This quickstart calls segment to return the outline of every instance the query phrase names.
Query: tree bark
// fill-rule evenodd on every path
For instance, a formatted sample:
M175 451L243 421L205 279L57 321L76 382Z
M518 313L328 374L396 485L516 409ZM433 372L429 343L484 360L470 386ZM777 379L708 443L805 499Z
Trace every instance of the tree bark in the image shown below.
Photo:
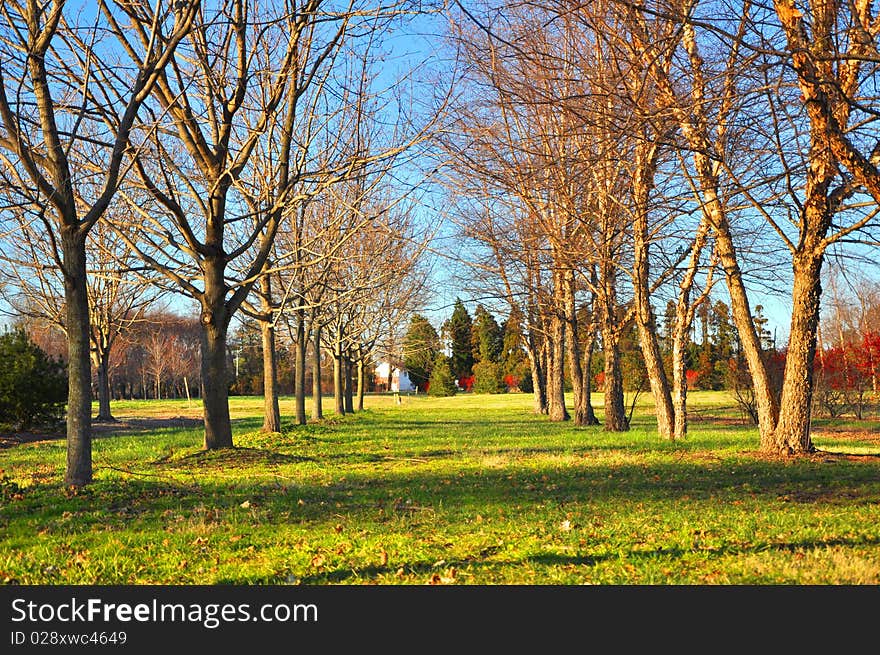
M344 367L342 359L341 344L338 338L333 350L334 379L334 391L335 411L338 416L345 416L344 388Z
M263 356L264 420L262 431L272 433L281 431L280 416L277 382L277 360L275 344L275 331L271 320L265 321L261 322L261 332Z
M578 334L578 323L575 287L575 276L573 271L566 274L564 282L566 314L566 332L568 336L568 353L569 371L572 384L573 406L573 420L575 425L581 426L595 424L590 422L589 379L589 372L585 376L583 367L581 346ZM593 415L592 420L596 421Z
M795 255L793 261L794 276L792 297L793 301L789 342L787 351L784 381L780 403L779 421L774 434L776 451L789 454L801 454L815 452L810 433L813 386L813 366L817 344L817 331L820 315L822 254L804 252Z
M323 419L321 372L321 325L314 323L313 330L314 334L313 343L313 387L312 410L312 417L315 421Z
M664 366L656 329L656 322L650 305L647 287L648 283L646 253L640 253L637 245L636 250L636 319L641 349L654 401L658 433L661 438L672 439L675 433L674 424L675 414L669 382Z
M673 437L676 441L687 437L687 386L685 357L687 344L687 332L690 326L685 324L681 330L678 321L673 339L672 358L672 372L673 376L672 391L672 398L674 414L674 422Z
M66 228L61 231L62 241L68 357L67 442L67 459L65 477L65 484L80 487L92 482L91 409L91 375L88 296L86 280L86 258L85 241L78 231Z
M296 311L296 333L294 373L295 419L296 424L303 425L307 424L306 407L306 376L307 344L305 329L305 317L303 308L299 307Z
M207 259L203 265L205 289L201 299L202 306L201 323L201 369L203 396L205 434L204 443L206 449L210 450L233 447L233 443L228 400L227 367L227 341L228 319L225 301L224 263L222 257Z
M584 383L584 393L586 412L586 421L585 425L594 426L600 423L597 417L591 400L592 390L592 361L595 348L595 327L591 324L589 338L585 346L586 355L584 361L585 366Z
M354 413L354 406L353 395L354 391L353 386L352 372L353 364L351 358L347 355L343 357L344 387L344 395L345 409L346 413Z
M533 386L533 411L537 414L547 414L548 410L546 395L546 381L543 364L542 348L536 348L533 344L533 338L529 338L530 345L527 350L529 360Z
M719 209L710 210L717 254L725 272L725 278L731 302L731 314L734 320L752 380L757 407L761 445L762 449L772 450L776 447L773 435L779 415L778 399L773 389L765 363L759 339L753 321L747 293L737 259L727 219Z
M654 401L658 435L665 440L674 437L674 412L669 382L664 367L656 326L656 322L650 303L650 271L648 221L648 202L656 164L657 146L649 143L639 149L636 159L637 173L633 182L635 202L633 226L635 315L641 349Z
M553 313L550 319L550 329L548 355L547 380L547 390L548 416L551 421L565 421L571 419L565 404L564 384L565 332L565 322L558 307Z
M629 424L625 411L622 368L621 367L619 344L622 326L618 325L615 259L610 251L604 254L599 264L601 271L601 279L598 284L597 299L600 303L599 316L604 362L604 430L614 432L620 432L629 430ZM611 248L610 243L604 247Z
M273 433L281 431L277 378L277 357L275 339L275 330L272 319L271 281L268 275L264 274L260 281L260 296L262 317L260 321L263 359L264 422L262 428L263 432Z
M363 411L364 407L364 401L366 382L366 362L363 357L359 357L357 364L357 411Z
M607 330L603 330L604 354L604 430L612 432L620 432L629 430L629 423L625 412L622 371L621 367L619 345L615 335Z
M111 422L115 420L111 411L111 393L109 373L109 360L110 352L106 349L102 349L97 358L98 414L95 420L105 422Z

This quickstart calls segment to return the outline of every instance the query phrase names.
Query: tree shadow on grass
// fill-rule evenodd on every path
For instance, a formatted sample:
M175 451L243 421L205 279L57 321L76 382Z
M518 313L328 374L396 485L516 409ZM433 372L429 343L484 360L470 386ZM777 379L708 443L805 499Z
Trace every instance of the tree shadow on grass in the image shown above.
M214 467L221 466L225 469L236 468L244 468L259 465L270 465L291 464L317 461L312 457L286 454L272 450L244 447L234 447L208 451L204 450L189 454L165 463L168 468Z
M651 550L631 549L621 552L591 554L587 552L574 555L545 552L530 554L518 559L488 559L481 553L470 556L437 562L422 561L381 565L371 565L355 569L343 568L316 572L297 579L297 583L303 585L317 585L349 583L360 578L369 583L385 577L395 577L400 570L403 575L426 575L426 582L452 582L455 578L449 578L450 570L464 571L478 569L519 567L528 563L554 568L577 567L593 567L606 562L673 561L680 560L692 554L699 554L700 558L751 555L773 552L791 553L838 547L878 546L880 539L863 538L848 539L808 540L787 542L744 544L730 543L718 547L670 548L659 547ZM252 584L266 582L265 578L244 577L238 578L226 578L220 584ZM269 584L283 584L288 580L280 577Z
M318 482L297 472L296 464L314 461L297 455L248 448L194 453L178 461L158 463L140 479L136 476L101 480L65 500L66 490L61 483L32 485L23 492L23 499L2 508L5 521L25 521L35 512L50 522L66 511L87 512L103 505L110 498L135 508L140 514L160 514L172 504L177 511L186 512L203 504L209 498L219 506L232 509L246 499L271 512L294 512L298 520L324 521L332 514L344 514L349 521L376 522L377 508L384 507L386 518L405 514L394 510L392 499L405 499L415 506L435 512L461 512L463 507L481 511L521 506L523 511L538 507L554 507L577 513L594 511L595 506L611 503L619 509L625 505L672 502L698 510L705 503L739 512L737 505L767 502L780 511L785 503L850 508L880 504L880 469L876 459L856 461L833 458L792 463L743 459L710 463L685 461L621 465L577 463L567 466L532 469L510 466L471 468L389 470L378 466L355 471L348 470L337 479ZM230 484L210 476L230 470L245 471ZM174 479L175 465L199 476L186 481ZM246 473L263 465L272 470Z

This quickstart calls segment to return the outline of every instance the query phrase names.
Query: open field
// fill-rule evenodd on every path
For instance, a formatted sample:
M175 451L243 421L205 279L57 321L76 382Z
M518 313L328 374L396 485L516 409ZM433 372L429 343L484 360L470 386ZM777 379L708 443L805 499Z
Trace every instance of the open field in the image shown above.
M553 423L530 413L530 395L463 395L442 399L406 395L398 406L391 396L369 396L365 413L301 427L287 426L283 434L261 434L261 398L232 398L237 449L203 453L198 401L118 402L112 406L120 424L98 427L94 448L95 483L75 493L63 487L64 439L34 440L0 450L0 582L30 584L746 584L880 584L880 422L820 422L814 439L821 452L801 460L768 459L757 454L757 430L743 424L729 396L704 391L690 396L694 417L687 442L674 444L658 441L647 397L637 409L633 429L623 435ZM284 398L281 412L289 417L293 401Z

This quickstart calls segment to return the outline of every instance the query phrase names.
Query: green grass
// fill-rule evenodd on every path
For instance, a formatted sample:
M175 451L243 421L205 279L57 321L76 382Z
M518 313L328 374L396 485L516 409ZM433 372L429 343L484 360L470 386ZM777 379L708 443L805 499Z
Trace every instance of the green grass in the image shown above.
M119 402L112 407L121 425L101 427L94 443L95 483L77 492L63 487L64 439L41 441L0 449L0 581L43 584L880 584L880 429L876 420L836 432L827 420L815 436L819 454L795 460L761 458L755 429L741 423L734 403L726 394L701 392L689 397L695 418L687 441L673 444L657 439L648 394L641 397L631 432L619 434L553 423L532 414L528 395L431 397L406 395L398 406L391 396L368 396L366 412L304 426L290 426L291 398L282 399L283 434L260 434L262 399L232 398L236 449L203 452L201 430L196 421L161 427L167 417L199 417L197 401Z

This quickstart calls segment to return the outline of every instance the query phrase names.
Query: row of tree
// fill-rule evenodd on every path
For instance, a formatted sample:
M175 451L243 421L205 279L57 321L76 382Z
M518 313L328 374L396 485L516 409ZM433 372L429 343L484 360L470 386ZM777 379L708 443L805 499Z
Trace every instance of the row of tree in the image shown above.
M265 341L266 429L279 429L273 340L276 329L290 325L296 345L297 422L305 422L304 358L308 342L331 351L339 387L379 337L401 303L411 304L423 287L417 261L426 240L412 221L416 166L397 176L398 169L417 153L438 113L428 95L418 108L406 90L416 81L384 74L385 39L396 26L425 10L422 3L318 0L267 3L256 0L178 0L149 3L100 0L96 3L6 1L0 14L0 191L2 198L3 293L15 313L54 322L66 333L68 374L66 483L83 486L92 479L91 438L92 355L96 358L103 398L109 399L108 360L116 339L140 318L139 306L154 289L186 295L198 307L200 384L207 449L233 446L228 400L228 333L241 311L260 321ZM340 392L337 408L348 410Z
M687 357L695 315L723 277L764 448L769 452L808 453L824 261L828 253L848 245L851 259L870 247L880 189L875 92L879 26L872 1L777 0L771 5L690 0L498 3L483 0L450 10L448 42L461 66L416 97L387 67L386 35L428 6L421 2L203 0L75 3L7 0L0 15L0 183L4 277L0 288L16 314L52 320L66 332L68 366L68 484L91 481L91 357L107 399L109 354L127 322L138 320L145 289L183 294L198 308L200 380L207 449L233 445L228 402L229 328L243 313L260 324L268 430L278 429L276 333L287 330L293 349L297 422L306 422L306 350L325 351L332 361L337 412L351 411L355 372L361 380L371 352L400 352L397 330L422 300L424 272L418 264L431 234L415 220L420 158L429 146L439 155L426 169L443 174L452 191L445 204L460 229L454 258L467 264L474 296L505 302L519 325L538 412L566 421L565 380L570 378L577 424L596 422L590 399L593 352L602 354L605 429L626 430L622 346L635 329L662 436L679 439L687 433ZM748 288L756 279L788 289L793 307L781 385L775 385L772 360ZM490 361L472 350L454 354L449 370L459 375ZM670 306L668 334L661 334L654 307ZM456 319L448 325L449 339L471 338ZM671 341L670 366L665 366L662 339Z
M453 18L450 42L464 63L462 100L453 107L456 129L443 132L443 146L450 159L449 180L460 236L468 246L460 248L474 295L492 295L520 312L534 385L535 409L558 421L570 418L563 398L566 367L572 381L575 423L595 423L588 378L594 351L603 353L604 428L614 431L629 429L623 398L621 341L635 327L656 409L658 432L669 439L686 436L687 357L695 314L704 310L714 284L723 279L764 450L775 453L811 452L810 422L825 255L846 245L851 262L871 248L880 198L876 82L879 25L872 2L776 1L772 5L683 0L569 2L544 0L517 4L482 2L462 7ZM757 282L788 291L792 313L780 384L775 381L776 361L748 288ZM668 306L666 335L662 334L654 310ZM705 352L704 373L712 377L714 354ZM671 352L670 367L664 366L663 338Z

